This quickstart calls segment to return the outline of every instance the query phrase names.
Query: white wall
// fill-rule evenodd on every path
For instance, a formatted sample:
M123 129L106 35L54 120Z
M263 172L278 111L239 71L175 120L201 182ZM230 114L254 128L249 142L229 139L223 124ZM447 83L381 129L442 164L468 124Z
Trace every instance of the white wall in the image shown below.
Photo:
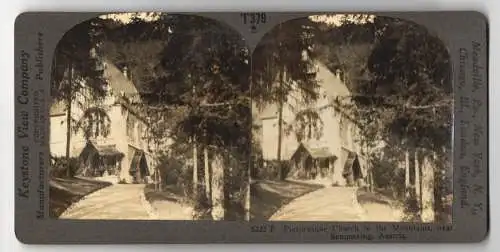
M67 121L67 117L65 113L64 115L50 116L50 147L52 155L57 156L66 156ZM115 98L111 95L106 97L96 105L96 103L91 101L87 98L91 95L83 88L77 97L72 102L71 115L74 120L79 120L83 116L85 109L89 108L93 106L98 106L104 109L108 112L110 105L114 103ZM82 130L72 131L70 141L70 157L77 157L85 146L86 144L86 140ZM110 116L111 122L115 121L112 116ZM111 126L111 135L113 130ZM71 126L74 128L75 124Z
M340 125L341 114L335 111L330 100L334 96L344 96L349 95L349 91L336 75L332 74L327 68L320 64L317 65L317 79L320 83L319 96L317 101L311 104L310 101L301 100L299 92L291 92L287 100L296 110L291 110L289 106L285 105L283 112L283 119L286 124L292 123L295 118L295 114L299 111L306 108L323 108L319 111L323 127L320 139L311 139L310 142L314 142L328 146L333 153L338 158L334 165L334 173L331 180L341 185L345 183L342 173L345 161L342 157L342 147L354 152L361 153L361 148L355 140L359 135L356 131L356 126L351 122L347 121L348 129L347 139L344 144L341 138ZM261 143L264 159L273 160L277 159L278 133L278 122L277 118L267 118L262 120L262 131ZM289 158L297 148L299 144L294 133L282 135L282 155L283 159ZM367 166L363 164L363 169Z
M130 159L128 156L128 141L126 135L126 119L127 112L120 104L116 104L108 112L111 119L111 126L113 130L112 130L109 141L116 145L117 150L124 154L120 164L120 169L119 180L125 179L127 181L131 180L128 170L130 166Z
M110 121L110 134L105 137L91 138L99 144L108 145L116 145L117 150L125 154L122 160L121 165L120 179L131 181L131 177L129 174L130 163L132 157L129 157L129 145L146 152L148 163L152 172L154 162L151 153L147 153L149 148L145 135L147 130L145 121L140 120L136 120L131 137L127 136L127 118L130 112L121 105L116 103L117 99L113 93L117 94L121 93L120 90L108 90L109 94L102 100L98 101L87 99L91 97L91 93L83 89L74 100L72 104L72 118L77 120L82 117L85 109L95 106L105 109ZM66 152L66 138L67 128L66 115L51 116L50 121L50 147L52 155L57 156L65 156ZM72 157L76 157L81 153L87 142L82 131L71 132L70 153ZM128 81L116 71L110 76L106 76L114 83L110 83L109 87L120 87L121 81ZM108 75L110 70L108 69Z
M263 154L263 158L266 160L272 160L276 159L277 154L278 138L278 130L277 119L273 118L269 118L271 119L266 119L262 120L262 137L261 146Z
M58 115L56 116L50 116L50 147L51 155L58 157L62 157L66 155L67 135L67 115ZM86 142L83 133L80 131L76 132L72 131L70 138L70 156L75 157L79 155L81 151L84 147ZM72 115L77 116L81 112L77 111Z
M50 151L53 156L60 157L65 155L66 147L66 115L60 115L56 116L50 116Z

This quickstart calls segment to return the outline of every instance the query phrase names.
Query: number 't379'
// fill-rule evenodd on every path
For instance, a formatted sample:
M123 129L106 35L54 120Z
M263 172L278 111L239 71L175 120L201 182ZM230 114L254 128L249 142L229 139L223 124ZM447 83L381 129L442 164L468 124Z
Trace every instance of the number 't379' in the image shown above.
M265 13L241 13L240 15L242 19L243 24L253 24L251 25L263 24L267 22L267 17Z

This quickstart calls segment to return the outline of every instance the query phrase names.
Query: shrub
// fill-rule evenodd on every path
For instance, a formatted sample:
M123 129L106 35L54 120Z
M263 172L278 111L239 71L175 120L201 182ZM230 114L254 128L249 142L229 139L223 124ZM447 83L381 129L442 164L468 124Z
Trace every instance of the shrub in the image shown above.
M256 177L260 179L264 179L275 180L280 178L279 169L280 163L282 167L285 177L289 174L290 170L290 165L288 161L282 161L280 162L276 160L272 160L274 161L268 161L264 163L263 161L262 165L263 166L258 169L253 168L258 171L256 171L257 176ZM301 175L296 175L299 176Z
M188 155L174 154L164 155L161 159L158 169L162 178L163 185L173 185L182 190L185 197L185 203L193 207L194 213L193 219L204 220L211 219L211 199L207 199L205 192L205 181L204 156L200 147L198 166L198 193L193 193L193 171L192 156ZM235 150L226 153L223 164L224 168L224 191L225 219L230 220L238 220L243 218L245 214L245 208L246 192L249 181L248 158L248 154L240 150ZM214 150L209 150L209 164L212 165Z
M121 179L118 183L119 184L128 184L125 179Z
M50 176L55 177L66 177L68 176L67 169L71 170L69 175L72 177L75 175L79 168L79 162L78 158L69 158L69 159L65 157L51 157L51 159Z
M404 169L400 169L397 164L397 163L386 160L378 159L373 159L372 162L373 170L372 168L373 179L374 183L377 188L389 189L394 193L396 197L403 197L405 192L405 173Z
M184 180L192 181L192 178L189 178L189 171L192 177L192 168L187 170L186 162L179 157L175 155L163 155L160 159L160 163L156 168L159 172L161 179L162 183L166 185L178 185Z
M225 204L226 206L226 220L240 220L244 218L245 214L246 193L248 189L249 180L248 165L243 156L239 156L233 154L230 158L226 164L224 183L225 188L224 188L226 200Z

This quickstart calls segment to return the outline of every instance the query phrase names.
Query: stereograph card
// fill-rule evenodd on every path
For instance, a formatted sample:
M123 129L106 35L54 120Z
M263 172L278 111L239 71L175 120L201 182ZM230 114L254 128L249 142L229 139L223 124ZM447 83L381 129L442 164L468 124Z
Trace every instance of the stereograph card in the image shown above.
M276 12L176 13L154 12L103 13L29 12L18 15L15 25L15 216L16 235L21 242L31 244L77 243L272 243L413 242L479 242L488 235L488 20L478 12L297 13Z

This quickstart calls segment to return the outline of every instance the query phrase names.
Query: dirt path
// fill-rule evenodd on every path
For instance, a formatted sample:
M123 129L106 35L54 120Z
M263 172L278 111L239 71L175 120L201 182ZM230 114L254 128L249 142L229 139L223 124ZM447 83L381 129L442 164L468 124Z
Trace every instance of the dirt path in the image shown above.
M192 213L193 210L190 208L174 202L168 201L155 201L151 203L153 208L157 215L156 219L163 220L193 220Z
M60 217L62 219L96 219L115 220L119 219L130 220L142 220L155 218L155 216L151 214L148 208L149 206L143 196L144 185L138 184L117 184L112 186L105 188L88 195L64 212Z
M310 193L295 199L276 212L270 219L276 221L364 221L365 217L363 211L357 202L356 195L356 188L350 187L327 187Z
M362 205L365 212L366 217L365 221L370 222L399 222L403 220L402 210L401 212L387 204L375 203L367 203Z
M287 180L283 181L262 180L253 184L251 188L251 198L250 202L251 206L251 220L266 221L278 210L292 201L296 198L324 187L322 185L312 184Z

